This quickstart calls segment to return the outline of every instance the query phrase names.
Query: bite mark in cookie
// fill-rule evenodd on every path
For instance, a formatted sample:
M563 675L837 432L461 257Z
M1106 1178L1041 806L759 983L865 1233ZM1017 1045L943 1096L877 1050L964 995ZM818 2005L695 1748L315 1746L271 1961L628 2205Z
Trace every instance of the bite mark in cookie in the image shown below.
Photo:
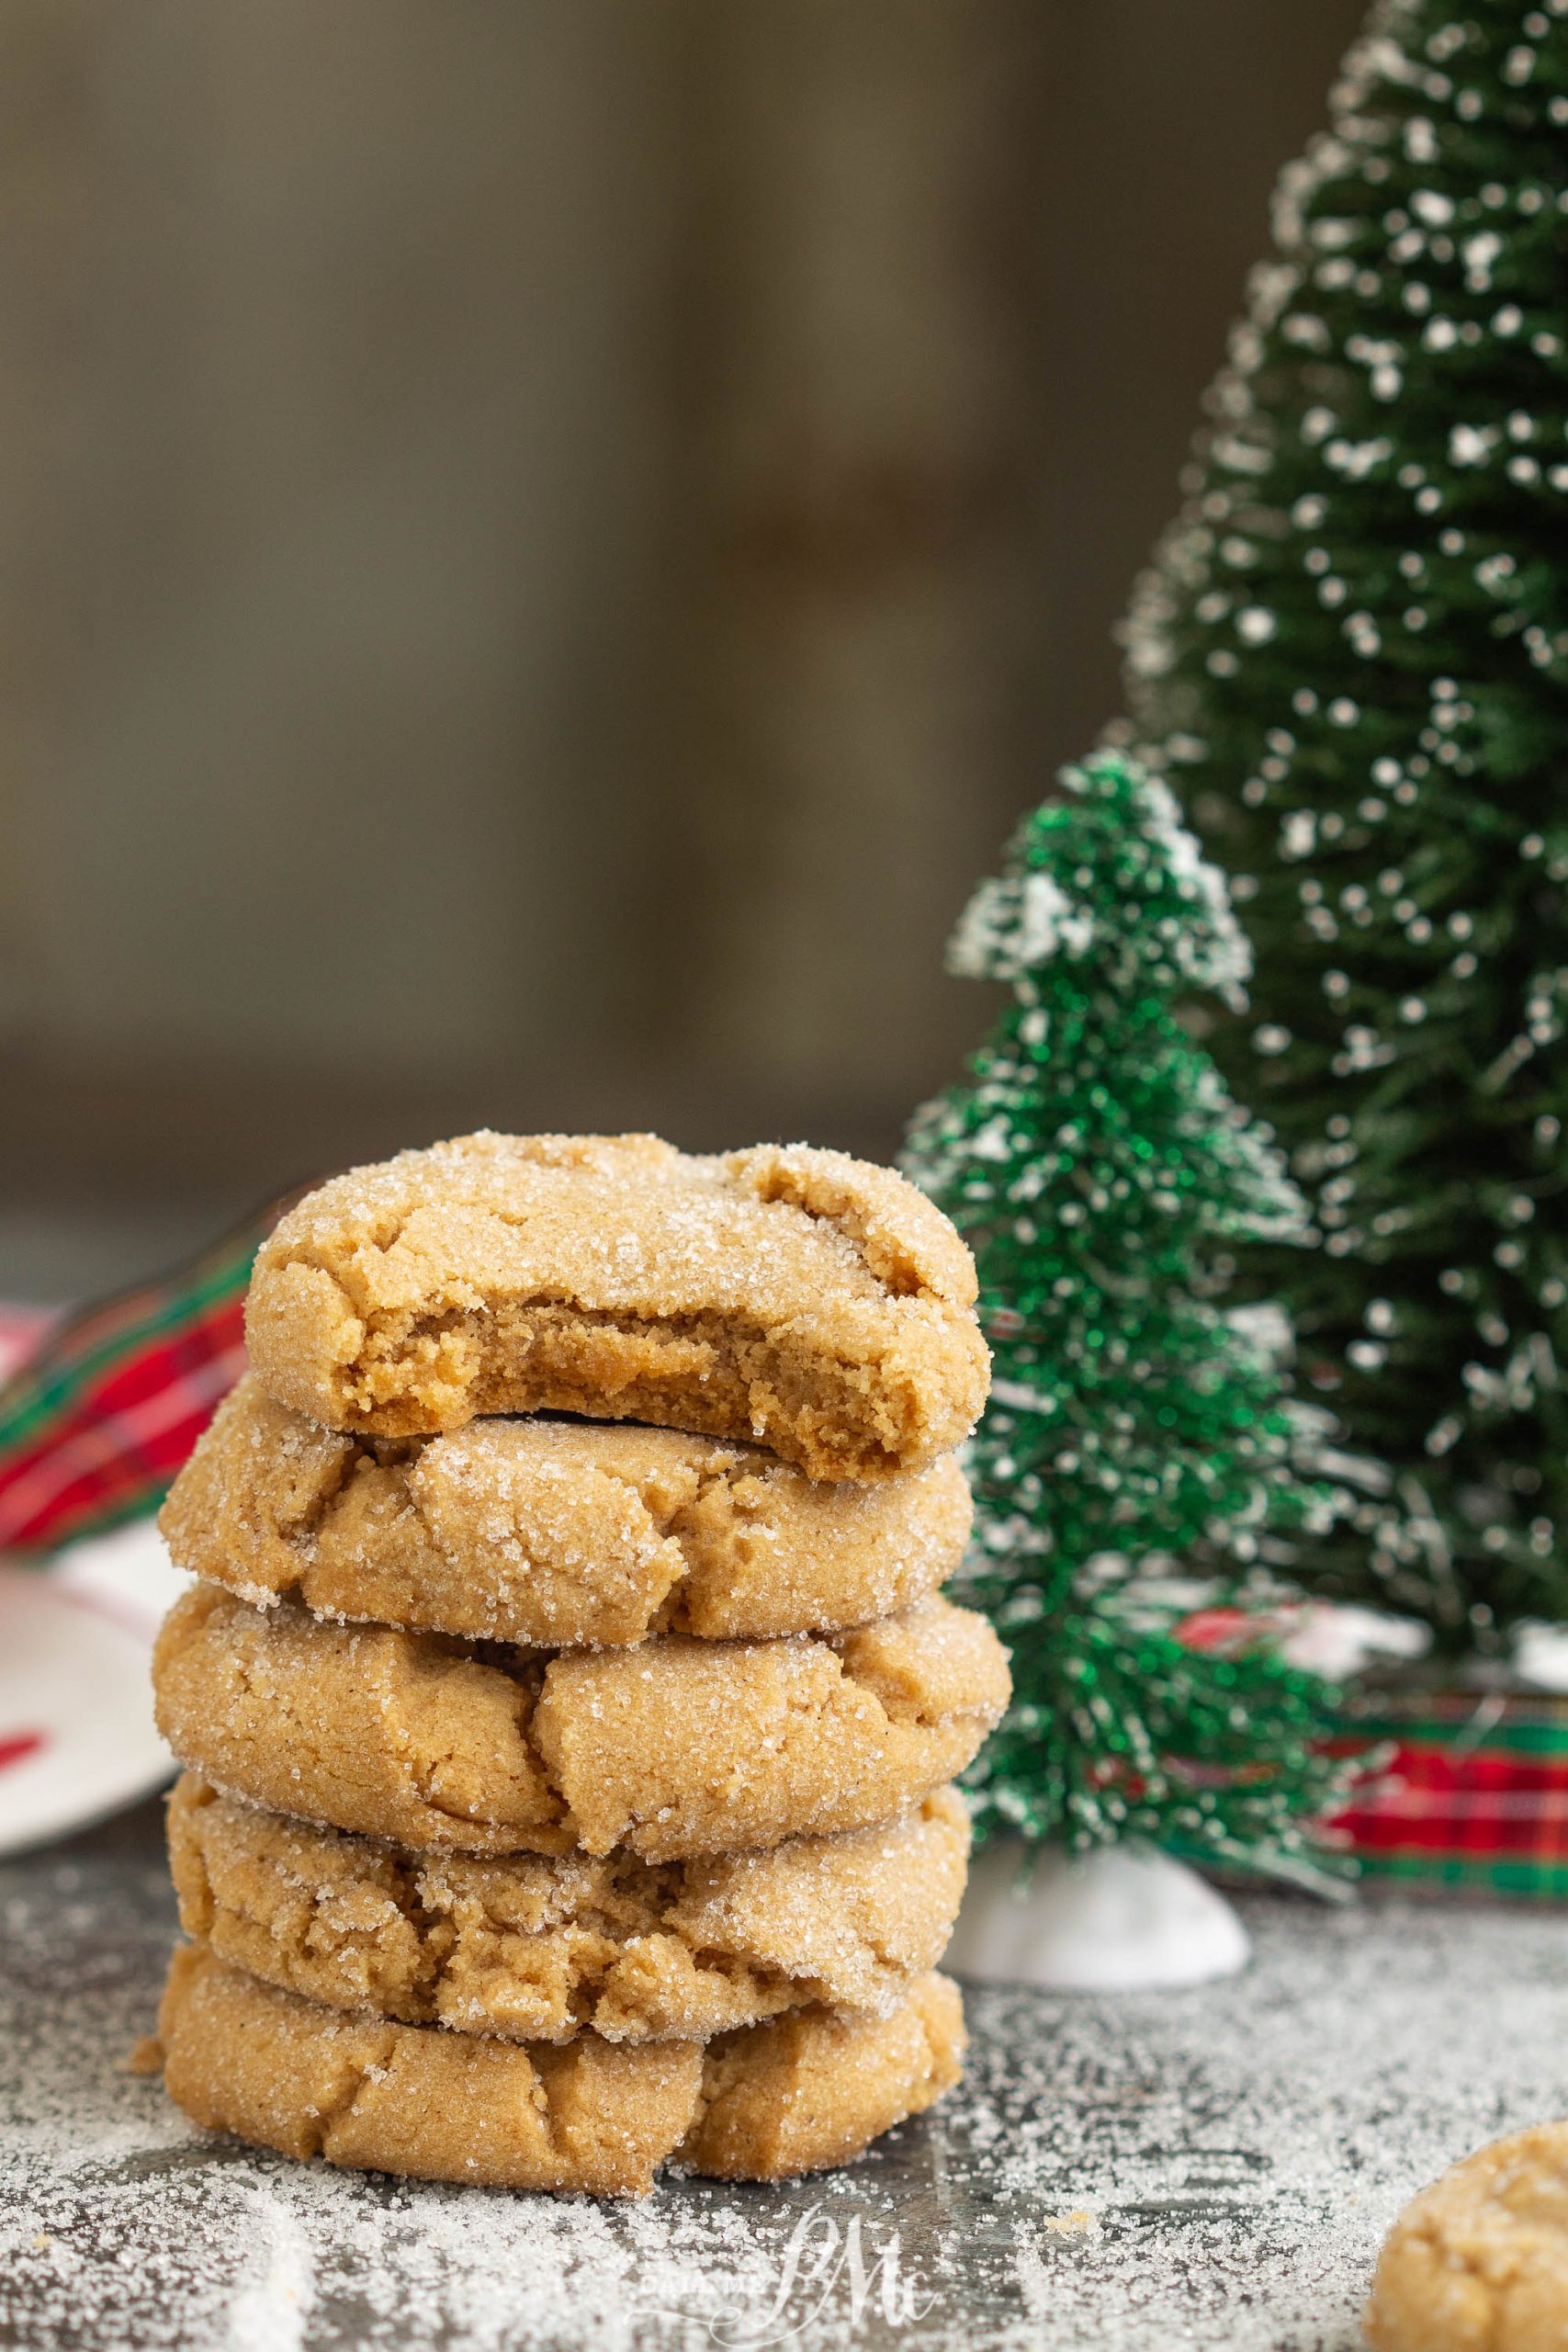
M259 1252L246 1319L252 1363L269 1393L329 1427L389 1436L440 1432L483 1414L563 1411L755 1441L818 1479L876 1478L930 1464L968 1434L984 1401L989 1367L974 1315L975 1268L963 1241L933 1204L893 1171L807 1147L763 1147L718 1157L686 1156L652 1137L503 1136L480 1133L336 1178L293 1209Z

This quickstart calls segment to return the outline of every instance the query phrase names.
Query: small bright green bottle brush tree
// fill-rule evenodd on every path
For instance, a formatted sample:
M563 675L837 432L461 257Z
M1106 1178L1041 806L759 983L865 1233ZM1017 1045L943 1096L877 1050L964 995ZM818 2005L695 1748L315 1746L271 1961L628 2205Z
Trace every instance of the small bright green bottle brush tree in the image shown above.
M1422 1616L1447 1657L1498 1646L1521 1617L1568 1618L1568 0L1401 1L1376 10L1332 97L1330 128L1280 183L1272 257L1258 270L1186 484L1187 504L1139 591L1127 634L1135 732L1230 875L1258 957L1246 1016L1216 1026L1210 1040L1228 1082L1270 1121L1311 1209L1307 1243L1253 1260L1259 1295L1280 1299L1297 1329L1301 1381L1391 1476L1314 1550L1314 1589Z
M1217 871L1202 861L1166 787L1111 753L1063 774L1064 796L1023 822L1000 876L982 883L958 926L950 960L958 972L1005 983L1010 1000L966 1080L917 1115L907 1164L975 1249L995 1385L969 1456L977 1510L966 1597L988 1611L1012 1652L1015 1702L970 1782L978 1823L1080 1849L1139 1838L1194 1859L1313 1879L1323 1867L1311 1822L1331 1805L1338 1773L1315 1745L1333 1724L1328 1690L1282 1662L1244 1602L1289 1567L1299 1534L1327 1522L1337 1498L1296 1468L1302 1430L1267 1314L1235 1315L1224 1299L1238 1247L1301 1229L1302 1204L1264 1130L1233 1102L1176 1009L1197 992L1235 996L1249 962Z

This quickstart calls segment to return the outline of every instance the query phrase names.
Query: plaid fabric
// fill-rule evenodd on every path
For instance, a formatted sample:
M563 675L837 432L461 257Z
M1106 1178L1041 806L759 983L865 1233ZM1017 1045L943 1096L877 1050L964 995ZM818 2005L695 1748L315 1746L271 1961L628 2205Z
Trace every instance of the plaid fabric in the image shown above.
M1452 1892L1540 1900L1568 1899L1568 1698L1427 1692L1365 1701L1352 1717L1357 1744L1369 1737L1393 1743L1376 1775L1358 1785L1351 1806L1332 1825L1357 1860L1362 1882L1393 1883L1407 1891Z
M53 1329L0 1389L0 1549L45 1551L155 1510L221 1397L243 1373L243 1306L255 1250L286 1204L278 1202L173 1274L84 1310Z

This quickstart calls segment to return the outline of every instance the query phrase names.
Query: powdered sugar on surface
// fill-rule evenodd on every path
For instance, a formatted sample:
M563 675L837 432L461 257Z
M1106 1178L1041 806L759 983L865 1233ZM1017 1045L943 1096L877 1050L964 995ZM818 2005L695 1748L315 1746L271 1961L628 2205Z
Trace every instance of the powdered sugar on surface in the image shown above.
M1259 1956L1245 1979L1193 1992L1084 1999L994 1988L971 1994L972 2057L963 2090L843 2173L776 2188L669 2180L640 2206L462 2190L297 2165L197 2132L121 2061L152 2020L174 1917L150 1814L0 1873L0 2340L44 2352L65 2346L226 2347L226 2352L677 2352L708 2345L903 2345L917 2352L1349 2352L1380 2235L1414 2188L1489 2137L1568 2110L1568 1922L1550 1913L1382 1905L1340 1912L1275 1899L1245 1906Z

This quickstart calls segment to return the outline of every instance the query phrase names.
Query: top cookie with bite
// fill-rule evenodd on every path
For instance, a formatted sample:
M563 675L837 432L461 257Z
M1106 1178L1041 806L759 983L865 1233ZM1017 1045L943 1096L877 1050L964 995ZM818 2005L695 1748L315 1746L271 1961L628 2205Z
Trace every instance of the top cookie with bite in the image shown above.
M829 1150L768 1145L719 1156L690 1156L652 1136L509 1136L483 1132L350 1171L313 1192L285 1217L258 1253L245 1321L252 1367L271 1395L331 1428L390 1437L438 1433L480 1415L555 1410L753 1441L819 1479L875 1479L930 1463L968 1433L986 1398L989 1363L975 1317L976 1275L967 1249L937 1208L897 1173Z

